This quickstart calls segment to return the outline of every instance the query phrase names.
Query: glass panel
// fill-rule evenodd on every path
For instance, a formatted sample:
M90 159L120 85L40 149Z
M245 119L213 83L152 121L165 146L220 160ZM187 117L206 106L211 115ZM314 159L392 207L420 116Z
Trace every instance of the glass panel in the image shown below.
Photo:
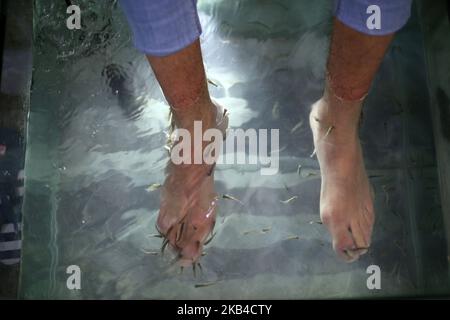
M365 104L361 134L368 173L376 195L375 208L377 216L371 250L357 262L348 265L339 261L332 250L330 238L319 218L320 176L316 159L310 157L313 147L308 121L309 106L321 96L331 28L331 1L258 1L200 0L198 4L203 31L201 40L211 95L229 110L231 128L279 129L279 173L271 176L260 175L258 166L221 164L217 166L215 177L217 191L241 200L220 199L215 238L206 247L201 270L182 272L170 266L170 256L158 254L162 240L153 236L159 207L159 189L150 191L149 185L163 182L167 153L163 147L166 138L168 107L144 56L133 48L125 19L116 1L87 1L78 1L82 12L82 30L67 30L65 23L68 16L65 1L36 2L34 16L34 67L27 149L21 298L329 298L428 294L447 290L447 263L422 42L416 11L405 28L398 33L382 65ZM66 269L75 264L81 269L81 290L68 290ZM382 290L369 290L367 267L378 265L382 273Z

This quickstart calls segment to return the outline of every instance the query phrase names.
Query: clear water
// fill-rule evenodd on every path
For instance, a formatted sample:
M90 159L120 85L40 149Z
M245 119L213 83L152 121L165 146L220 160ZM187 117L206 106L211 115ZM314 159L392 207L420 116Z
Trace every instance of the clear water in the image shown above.
M313 147L307 121L309 107L321 94L331 23L331 1L255 1L199 0L199 8L203 27L202 44L207 74L218 86L210 86L211 95L230 110L231 128L280 128L280 172L274 176L262 176L256 167L219 165L216 171L216 188L219 193L233 195L244 203L222 199L219 204L217 235L206 248L202 259L203 273L170 269L168 258L147 253L160 250L162 240L152 237L159 206L159 191L146 191L149 185L162 182L167 153L164 149L168 107L144 56L133 48L125 20L116 1L78 1L82 11L82 31L68 31L65 26L65 1L35 2L34 23L34 67L28 134L21 296L25 298L184 298L329 298L428 294L448 291L447 265L426 83L420 31L415 15L397 36L384 61L365 106L361 135L370 179L375 189L377 218L371 251L358 262L350 264L341 263L333 253L328 233L318 220L320 178L316 160L310 158ZM82 270L82 290L69 290L66 286L66 267L77 264ZM373 264L379 265L382 273L382 290L368 290L366 268ZM286 204L279 202L298 195L297 201ZM212 285L195 287L204 282Z

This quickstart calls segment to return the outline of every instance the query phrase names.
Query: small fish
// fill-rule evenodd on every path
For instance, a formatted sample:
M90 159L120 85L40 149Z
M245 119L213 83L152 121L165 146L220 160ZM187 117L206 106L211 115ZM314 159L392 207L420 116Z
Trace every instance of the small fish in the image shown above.
M216 284L220 281L214 281L212 282L208 282L195 284L194 288L195 286L195 288L199 288L211 286Z
M286 145L282 146L284 147L277 149L279 150L273 150L270 152L275 153L280 153L287 149L288 146Z
M294 201L299 197L297 196L292 196L292 197L286 200L280 200L280 203L287 204L288 204Z
M329 135L334 128L334 126L330 126L327 131L324 137L322 138L324 139Z
M184 230L184 227L185 223L183 222L182 221L181 226L178 230L176 234L176 238L175 243L178 243L181 238L182 234Z
M146 188L146 191L149 192L159 189L161 186L162 188L162 185L158 183L154 183L156 184L153 184Z
M261 231L264 233L265 233L271 230L271 227L265 227L267 228L263 228Z
M217 87L218 87L218 84L216 83L212 80L208 78L207 80L208 82L209 83L214 86Z
M160 234L151 234L146 236L148 237L146 238L154 238L152 237L158 238L162 238L164 237Z
M251 233L255 233L259 231L260 230L246 230L248 231L245 231L244 230L243 235L247 235Z
M300 175L301 175L301 172L302 166L303 165L299 164L297 170L297 174Z
M287 240L298 240L299 238L299 236L289 236L289 237L285 239Z
M294 126L291 130L291 132L290 130L291 134L295 132L303 126L303 120L302 120Z
M222 197L224 199L232 200L237 202L241 204L242 205L244 205L243 202L236 198L232 196L227 194L223 194Z
M279 119L280 114L279 113L279 103L278 101L273 105L272 112L272 117L275 119Z
M321 224L322 225L323 224L322 221L311 221L308 223L312 225L313 224Z
M141 247L141 251L146 254L153 255L158 255L159 253L160 252L152 251L148 251L142 248Z
M313 172L308 172L305 177L315 176L318 174Z
M327 131L325 135L320 139L323 140L331 133L331 132L334 128L334 126L330 126ZM316 154L316 150L315 148L310 156L310 158L313 158ZM315 118L316 121L320 122L319 120Z
M213 233L210 237L204 244L205 246L209 244L214 238L216 234L217 233Z
M165 250L165 249L167 246L169 242L169 241L168 239L164 239L160 250L161 252L161 254L163 254Z
M193 274L194 278L198 277L197 276L196 268L196 264L194 262L192 266Z

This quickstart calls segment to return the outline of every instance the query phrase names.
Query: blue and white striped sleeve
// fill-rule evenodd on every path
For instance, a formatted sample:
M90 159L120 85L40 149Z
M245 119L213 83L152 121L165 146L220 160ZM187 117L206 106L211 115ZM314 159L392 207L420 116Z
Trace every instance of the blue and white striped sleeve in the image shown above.
M201 27L197 11L197 0L120 0L120 5L124 12L133 34L133 41L136 48L146 54L157 56L166 56L174 53L188 46L198 39L201 33Z
M334 0L334 16L341 22L351 28L365 34L374 35L386 35L396 32L404 26L410 17L411 6L412 0ZM372 24L373 20L368 23L368 19L373 15L378 15L379 23L377 24Z

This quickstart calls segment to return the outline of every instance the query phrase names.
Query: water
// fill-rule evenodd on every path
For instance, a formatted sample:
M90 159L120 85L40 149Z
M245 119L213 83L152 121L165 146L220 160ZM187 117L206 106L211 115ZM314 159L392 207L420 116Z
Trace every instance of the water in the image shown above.
M331 1L249 1L200 0L199 7L203 30L201 39L207 75L218 86L210 85L211 95L229 110L231 128L280 128L280 173L264 177L255 166L218 165L215 176L217 192L239 198L243 204L225 199L220 200L216 236L206 248L202 261L203 271L194 276L190 269L181 274L169 267L168 258L148 253L159 250L162 239L152 237L159 206L159 190L147 191L149 185L163 182L167 153L163 147L166 138L168 107L144 56L133 49L125 20L115 1L86 1L78 1L82 11L82 31L68 31L65 26L65 2L35 2L33 79L27 148L23 254L20 295L25 298L226 298L317 298L410 295L448 292L445 246L421 41L416 16L397 36L381 67L365 106L361 135L368 172L376 194L375 206L377 217L371 250L356 263L346 264L339 261L331 249L330 236L318 221L320 180L317 161L310 157L313 147L307 120L310 105L321 96L331 23ZM382 290L368 290L366 268L374 264L380 266L382 273ZM82 290L68 290L66 268L77 264L82 272ZM280 202L294 196L299 197L288 205ZM195 287L200 283L214 283L206 287Z

